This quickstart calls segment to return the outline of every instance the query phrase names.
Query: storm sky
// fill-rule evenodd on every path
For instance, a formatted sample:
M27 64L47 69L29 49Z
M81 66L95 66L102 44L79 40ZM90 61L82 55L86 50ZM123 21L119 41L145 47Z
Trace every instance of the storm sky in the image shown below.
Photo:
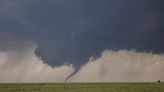
M0 40L1 44L7 42L24 41L22 42L30 41L35 42L39 45L36 51L36 55L43 58L44 62L52 66L56 66L66 64L64 63L73 64L77 68L84 64L86 64L90 57L99 57L103 51L108 50L134 49L140 52L144 52L163 53L164 51L164 5L163 7L164 1L162 0L0 0ZM12 48L8 44L5 48Z

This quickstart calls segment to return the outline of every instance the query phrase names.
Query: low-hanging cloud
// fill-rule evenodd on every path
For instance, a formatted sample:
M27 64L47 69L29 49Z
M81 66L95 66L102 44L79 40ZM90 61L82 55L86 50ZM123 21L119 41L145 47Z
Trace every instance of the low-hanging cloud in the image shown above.
M70 75L73 71L74 73L74 69L72 65L64 65L57 67L52 67L47 64L45 64L41 58L36 56L35 52L37 45L34 43L30 44L18 43L5 43L5 46L3 43L0 47L0 82L3 83L10 82L8 83L19 82L64 82L66 77Z
M91 57L89 61L84 65L75 73L75 69L71 64L69 65L64 65L56 67L52 67L49 65L43 62L43 60L35 54L35 49L36 51L37 45L34 43L27 43L13 42L15 43L10 43L0 44L0 83L23 82L65 82L66 79L69 82L148 82L160 80L164 80L164 76L163 72L164 68L164 54L157 54L142 52L137 52L133 50L121 50L115 51L107 50L103 52L102 51L102 55L99 58L95 59Z
M160 80L164 80L164 73L163 75L164 67L164 54L156 54L141 52L137 52L133 50L127 51L129 50L125 50L113 51L107 50L102 53L101 57L97 59L91 58L88 63L81 68L76 74L69 79L69 81L78 82L150 82Z

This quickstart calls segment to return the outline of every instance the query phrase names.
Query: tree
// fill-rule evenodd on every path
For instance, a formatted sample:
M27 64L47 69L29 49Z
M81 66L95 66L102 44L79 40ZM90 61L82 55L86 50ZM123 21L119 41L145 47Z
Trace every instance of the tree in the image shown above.
M158 80L158 84L159 83L162 81Z

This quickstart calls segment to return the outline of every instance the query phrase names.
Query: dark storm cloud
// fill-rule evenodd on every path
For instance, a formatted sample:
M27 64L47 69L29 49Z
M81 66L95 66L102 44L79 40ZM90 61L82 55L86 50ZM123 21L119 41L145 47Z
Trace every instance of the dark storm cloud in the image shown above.
M81 64L85 63L90 56L96 56L106 49L118 50L119 49L135 49L141 51L164 52L164 46L163 42L164 36L164 26L163 28L164 21L163 0L0 0L0 40L32 40L37 42L39 47L36 51L38 55L42 56L45 61L50 64L53 65L63 64L65 62L72 63L78 66Z

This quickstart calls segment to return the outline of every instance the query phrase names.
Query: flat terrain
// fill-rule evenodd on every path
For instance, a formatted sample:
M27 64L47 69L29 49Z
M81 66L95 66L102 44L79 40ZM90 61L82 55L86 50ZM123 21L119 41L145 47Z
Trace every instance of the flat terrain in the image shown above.
M0 84L0 92L164 92L164 83L23 83L25 84L17 83L18 84L14 83L10 84L6 83L8 84Z

